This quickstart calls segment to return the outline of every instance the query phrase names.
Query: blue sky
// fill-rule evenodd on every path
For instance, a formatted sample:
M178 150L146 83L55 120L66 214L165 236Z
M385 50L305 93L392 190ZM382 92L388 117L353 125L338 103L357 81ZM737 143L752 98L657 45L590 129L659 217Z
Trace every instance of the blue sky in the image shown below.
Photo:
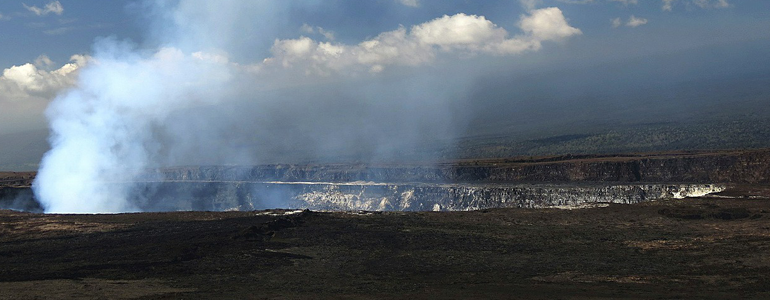
M718 43L738 39L767 38L766 28L769 23L770 5L767 1L728 1L729 7L718 7L718 1L707 1L703 8L688 0L673 1L672 10L664 12L662 0L641 0L635 4L602 0L590 1L547 1L540 1L539 7L555 6L560 8L571 24L584 32L582 39L599 40L622 38L631 35L640 44L649 41L645 47L662 51L679 46L674 44L683 39L688 43ZM0 27L3 33L0 37L0 66L6 67L31 62L43 53L59 64L65 63L71 55L89 53L95 38L110 36L142 42L144 38L142 12L139 8L127 6L137 1L118 0L112 1L59 1L64 10L59 14L53 12L38 16L23 5L43 8L52 1L0 1ZM386 31L392 30L401 24L407 26L422 23L446 14L451 15L461 13L482 15L502 27L511 28L523 11L522 5L516 1L418 1L418 7L403 6L396 1L303 1L299 4L281 8L279 24L273 24L272 35L260 37L262 49L253 49L257 54L265 55L273 39L297 37L303 24L319 26L334 32L339 42L354 43ZM647 23L636 28L612 28L610 19L619 18L626 24L631 15L648 20ZM699 41L687 41L688 36Z
M0 65L7 67L33 61L37 57L42 54L46 54L52 59L60 63L66 62L72 54L89 53L95 37L113 35L125 38L138 39L141 35L135 18L128 13L125 7L128 1L66 1L60 2L63 10L60 15L54 12L39 16L25 8L24 4L30 6L43 7L51 1L3 1L0 5L0 14L4 15L0 22L0 27L3 33L0 37L0 42L4 46L0 50Z

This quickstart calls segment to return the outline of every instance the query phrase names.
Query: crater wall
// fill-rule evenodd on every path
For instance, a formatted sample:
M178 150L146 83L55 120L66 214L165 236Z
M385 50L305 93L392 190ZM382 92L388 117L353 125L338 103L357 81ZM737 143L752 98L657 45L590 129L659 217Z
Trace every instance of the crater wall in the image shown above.
M617 185L589 184L429 184L422 183L402 184L364 182L338 183L306 182L188 182L153 182L141 183L135 198L138 207L145 211L196 210L222 211L227 210L249 210L273 208L305 208L317 210L425 211L457 211L507 207L533 208L556 207L573 207L590 203L622 203L627 204L664 199L699 196L724 190L725 186L718 184L621 184Z

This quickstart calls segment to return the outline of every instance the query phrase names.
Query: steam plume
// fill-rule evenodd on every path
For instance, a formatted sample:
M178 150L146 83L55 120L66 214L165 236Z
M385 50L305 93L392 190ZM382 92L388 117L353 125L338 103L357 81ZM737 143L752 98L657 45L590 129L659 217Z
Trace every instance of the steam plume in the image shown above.
M168 40L166 45L153 53L138 50L133 44L112 39L103 39L95 44L92 62L81 70L76 87L58 96L46 111L51 131L50 143L52 148L44 157L34 185L34 191L47 212L119 212L136 210L127 198L135 176L145 170L160 146L154 136L154 127L164 122L171 112L190 106L218 102L222 93L220 89L231 77L228 68L221 62L202 52L189 52L189 45L175 44L180 40Z
M544 43L563 41L582 32L570 26L561 11L556 7L528 10L517 25L521 32L514 35L482 16L461 14L439 17L410 28L400 27L355 44L330 41L320 42L304 37L293 39L274 39L286 34L275 28L296 3L281 1L201 1L197 0L155 1L138 5L150 18L149 35L142 46L113 39L98 40L88 64L80 69L76 86L56 98L46 111L51 130L51 149L44 157L33 189L47 212L117 212L141 210L131 197L137 177L148 169L174 165L233 164L298 161L319 161L329 157L343 157L365 162L386 158L401 158L401 152L432 145L433 140L451 140L463 122L461 98L474 77L483 70L474 63L443 65L432 64L445 56L503 56L538 51ZM431 68L418 68L432 63Z

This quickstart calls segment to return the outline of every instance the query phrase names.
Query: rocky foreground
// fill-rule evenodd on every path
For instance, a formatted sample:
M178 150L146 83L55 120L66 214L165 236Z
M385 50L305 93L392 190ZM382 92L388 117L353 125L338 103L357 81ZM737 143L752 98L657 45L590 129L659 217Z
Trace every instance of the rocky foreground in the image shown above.
M572 210L548 209L497 209L466 212L324 212L302 211L198 212L146 213L107 215L53 215L0 211L0 299L186 299L209 298L242 299L469 299L770 299L770 257L770 188L762 186L734 186L725 191L700 198L650 202L627 205L611 204Z
M162 187L175 193L179 187L194 188L217 184L225 187L272 184L259 181L281 181L280 185L298 185L297 181L312 181L300 191L315 192L320 181L339 182L365 180L366 193L358 192L358 185L341 185L354 192L338 194L378 195L407 186L417 186L427 194L444 195L433 187L448 184L458 199L521 199L541 201L546 194L592 199L585 201L567 201L566 205L545 205L444 212L265 210L78 215L43 214L17 211L41 211L30 192L33 173L0 173L0 204L16 210L0 210L0 299L462 299L770 299L770 153L768 149L736 151L669 153L611 156L549 157L457 162L451 164L420 166L324 165L281 165L246 167L180 167L149 174L147 180L167 180ZM202 188L199 199L238 199L238 188ZM631 201L616 203L622 191L635 191ZM451 186L461 184L482 187L477 194ZM491 191L505 185L516 195ZM564 191L559 189L576 184L581 188ZM383 186L368 181L395 182ZM708 186L710 194L701 193L701 186Z

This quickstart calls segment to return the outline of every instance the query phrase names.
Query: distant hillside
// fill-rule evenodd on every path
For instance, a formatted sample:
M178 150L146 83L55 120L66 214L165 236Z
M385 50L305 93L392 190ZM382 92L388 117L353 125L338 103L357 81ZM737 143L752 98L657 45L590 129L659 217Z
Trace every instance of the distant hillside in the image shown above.
M559 133L545 131L539 135L535 134L472 136L459 140L453 148L445 150L443 156L458 158L500 158L516 156L531 156L577 154L593 154L693 150L741 149L770 147L770 119L743 119L741 120L720 120L697 122L675 122L622 125L611 128L582 128L577 124Z
M520 156L532 156L578 154L598 154L693 150L745 149L770 147L770 118L754 118L748 117L744 119L647 123L611 126L603 126L576 122L562 127L546 128L529 132L517 132L469 136L453 141L436 142L419 149L403 149L402 159L412 161L436 159L440 160L486 158L502 158ZM0 135L0 144L4 146L0 154L0 171L35 171L42 156L49 148L46 141L47 131L40 130L14 134ZM331 162L362 161L360 157L354 158L342 155L338 157L325 157L315 162ZM281 160L274 163L297 163L308 162L308 158L299 153L294 159Z
M0 153L0 170L5 171L32 171L37 170L40 160L49 147L47 141L48 130L44 129L17 133L0 135L0 145L2 145Z

